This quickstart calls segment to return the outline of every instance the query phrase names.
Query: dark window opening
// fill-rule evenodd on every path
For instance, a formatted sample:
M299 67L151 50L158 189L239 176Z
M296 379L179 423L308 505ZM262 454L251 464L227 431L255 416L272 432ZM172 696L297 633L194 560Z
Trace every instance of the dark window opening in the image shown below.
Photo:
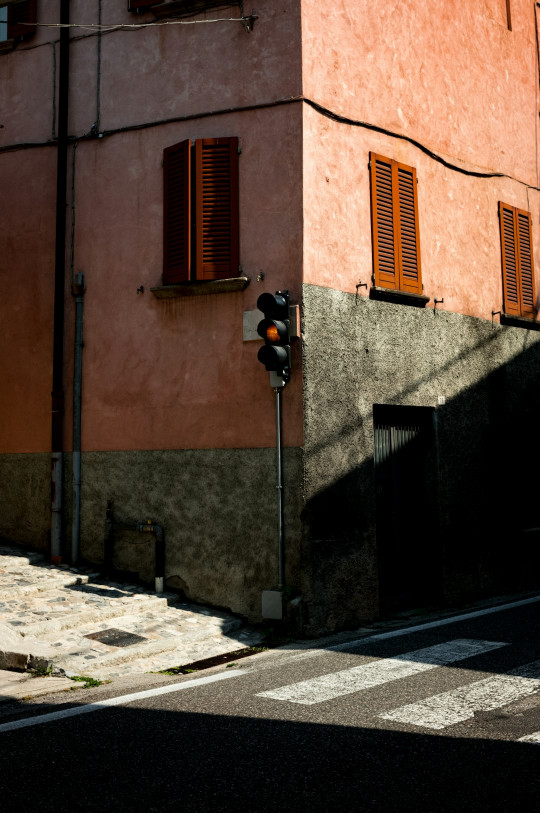
M437 494L435 424L435 409L428 407L374 405L374 454L376 497L376 517L380 604L383 613L425 606L439 600L441 580L440 553L436 546L437 534L435 530Z

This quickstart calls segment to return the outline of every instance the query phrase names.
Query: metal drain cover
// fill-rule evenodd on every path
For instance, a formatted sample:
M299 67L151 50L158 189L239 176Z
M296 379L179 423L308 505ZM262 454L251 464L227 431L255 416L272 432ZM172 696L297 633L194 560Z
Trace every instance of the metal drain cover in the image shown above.
M136 634L113 628L108 629L85 635L84 637L92 640L96 640L104 644L111 646L124 647L133 645L146 640L146 638Z

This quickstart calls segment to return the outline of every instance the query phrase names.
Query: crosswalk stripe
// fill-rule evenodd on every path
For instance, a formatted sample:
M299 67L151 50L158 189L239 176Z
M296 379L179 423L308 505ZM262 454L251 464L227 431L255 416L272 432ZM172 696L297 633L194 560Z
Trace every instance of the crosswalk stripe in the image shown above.
M257 696L307 705L311 705L427 671L454 662L466 659L507 645L506 643L474 640L475 639L457 639L443 643L402 654L391 658L380 659L345 670L321 676L257 694Z
M523 737L518 740L518 742L524 742L540 744L540 731Z
M485 679L426 699L418 703L410 704L378 716L384 719L416 726L439 730L471 718L477 711L489 711L501 707L540 690L540 661L535 661L501 675L495 675Z

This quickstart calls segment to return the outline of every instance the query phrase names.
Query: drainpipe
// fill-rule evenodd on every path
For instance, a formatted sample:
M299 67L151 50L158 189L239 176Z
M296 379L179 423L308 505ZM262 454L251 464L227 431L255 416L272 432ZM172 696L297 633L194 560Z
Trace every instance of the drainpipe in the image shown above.
M63 26L60 30L60 50L58 129L56 217L54 300L52 400L51 463L51 561L60 564L62 557L62 480L63 458L63 425L64 403L63 377L64 306L66 231L66 210L67 196L66 191L67 169L69 56L69 28ZM69 0L61 0L60 9L60 23L64 26L69 25Z
M72 285L72 293L75 297L76 308L75 323L74 368L73 385L73 497L72 544L72 555L71 560L74 565L79 560L80 538L81 473L81 415L82 381L83 327L83 308L85 289L84 273L78 273Z

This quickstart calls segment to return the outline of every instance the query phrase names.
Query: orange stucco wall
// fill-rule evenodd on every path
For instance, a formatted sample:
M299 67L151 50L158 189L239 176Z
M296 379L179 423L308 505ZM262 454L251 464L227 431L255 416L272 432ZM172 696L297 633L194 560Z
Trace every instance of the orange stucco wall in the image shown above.
M194 122L115 136L81 145L77 158L76 219L85 226L77 231L77 266L86 273L83 444L85 449L146 448L212 448L274 445L275 439L272 411L274 407L268 376L256 359L257 343L242 341L242 313L256 307L257 296L263 291L288 287L297 301L300 291L301 245L301 186L289 180L301 177L300 108L221 117L215 122ZM242 150L240 161L241 263L251 282L245 292L158 301L149 290L161 280L162 206L161 158L163 148L187 137L194 138L237 134ZM284 421L286 443L297 446L301 421L300 375L296 375L286 391ZM266 276L262 284L255 280L261 271ZM273 172L278 162L284 175ZM145 287L144 295L136 295L140 285Z
M492 319L492 311L500 311L502 306L502 281L498 211L498 200L532 212L535 257L540 256L539 193L510 178L477 179L449 169L434 161L412 145L381 134L343 126L327 120L311 109L306 109L304 116L304 155L305 169L304 200L305 216L304 261L306 282L353 292L359 282L368 285L358 289L359 295L366 295L371 285L372 262L370 184L368 164L370 151L385 155L417 168L418 198L422 277L425 295L430 296L432 308L435 298L445 300L436 307L487 319Z
M439 307L487 319L502 306L498 200L532 211L536 259L540 256L537 140L538 100L534 2L512 0L512 31L508 31L505 0L464 4L455 0L390 3L380 0L260 0L254 32L247 34L239 22L160 27L102 34L75 29L71 46L70 135L83 140L70 147L69 207L75 212L73 270L86 276L83 400L83 450L273 446L273 394L262 366L255 360L257 343L242 342L242 311L253 309L259 293L287 287L299 302L302 281L354 292L359 281L369 285L372 271L368 158L372 150L417 167L422 271L426 295L445 301ZM49 449L56 149L45 146L0 154L0 182L9 206L4 217L0 263L4 291L0 311L7 338L2 371L10 386L3 391L0 448L5 451L45 451ZM149 289L160 283L162 242L161 159L163 148L186 138L237 134L243 151L240 160L241 264L251 282L246 292L163 302L154 298ZM58 101L58 32L40 29L32 39L0 57L1 146L51 141L57 126L52 110ZM284 396L284 437L287 445L302 444L301 379L298 371ZM70 442L73 306L69 286L70 247L68 218L65 367L67 449ZM247 111L233 110L303 95L329 110L387 132L336 122L302 103ZM103 2L103 24L150 22L152 14L128 15L125 0ZM72 0L71 22L97 23L98 3ZM39 2L41 20L58 20L59 0ZM461 173L458 169L502 173L505 177L483 178ZM97 119L104 138L85 139ZM429 150L457 167L451 170L425 153ZM237 6L205 16L238 16ZM161 123L174 117L190 120Z
M0 389L0 448L6 452L47 450L50 446L50 399L52 368L52 336L54 249L56 173L56 149L46 148L38 152L33 150L0 155L0 172L2 180L2 213L0 265L1 384Z
M85 29L73 29L70 50L69 136L80 139L69 148L65 368L66 417L64 442L69 450L71 431L73 304L70 292L70 270L85 273L83 388L83 450L156 449L262 447L275 445L274 395L265 370L256 360L257 343L242 341L242 311L254 309L259 293L288 287L294 302L300 297L302 266L302 112L299 104L214 116L213 111L269 104L301 93L300 4L295 0L262 0L254 32L248 34L239 22L168 26L102 34L100 45L101 62L98 67L98 36ZM55 147L0 153L1 186L10 193L9 221L3 220L1 272L8 294L0 303L0 320L9 333L9 358L1 361L12 387L3 393L0 450L8 452L47 451L50 447L50 409L56 170ZM161 284L162 246L162 149L186 138L215 137L234 135L240 139L240 262L251 283L244 292L158 302L149 289ZM56 125L52 113L58 102L58 47L56 31L41 28L33 38L0 57L0 102L3 112L0 146L52 140ZM301 377L299 369L283 396L284 444L294 446L302 443ZM126 0L103 2L102 24L151 22L153 14L128 15ZM97 23L98 2L72 0L71 23ZM40 21L57 22L60 2L45 0L38 4ZM198 17L239 17L237 5ZM84 139L98 119L103 138ZM74 254L70 247L71 211L74 215ZM161 123L174 117L190 117L189 122ZM140 124L144 129L117 132Z
M538 78L535 30L535 4L526 0L512 0L512 31L507 29L506 2L467 3L438 0L428 4L405 0L401 3L303 0L303 94L333 112L357 122L359 126L335 122L306 106L304 113L304 195L305 229L304 281L354 292L359 281L369 285L358 289L360 296L368 293L372 271L368 154L372 150L417 168L422 272L425 294L445 301L437 307L487 319L502 306L502 282L497 204L499 200L532 212L535 255L539 256L539 207L537 165ZM464 174L459 169L482 173L501 173L504 177L485 178ZM452 170L428 155L430 151L456 167ZM368 126L373 124L387 133L376 132ZM399 136L418 142L418 147Z

